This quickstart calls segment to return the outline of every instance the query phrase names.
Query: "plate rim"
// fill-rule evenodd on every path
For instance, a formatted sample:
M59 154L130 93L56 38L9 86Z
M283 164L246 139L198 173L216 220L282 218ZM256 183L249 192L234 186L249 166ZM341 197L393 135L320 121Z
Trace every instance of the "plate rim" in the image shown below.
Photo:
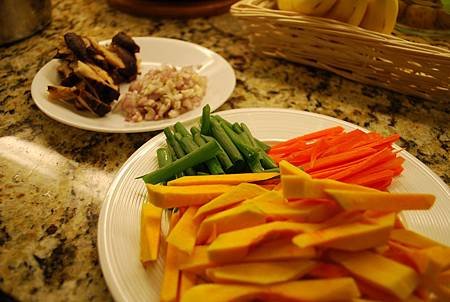
M34 76L31 85L31 94L33 102L39 109L43 113L50 118L60 123L79 129L101 133L140 133L160 130L167 126L150 125L137 127L113 129L109 127L86 125L81 125L71 120L66 120L59 115L47 110L42 102L49 102L49 99L42 100L37 96L38 90L38 80L43 72L58 61L58 59L53 58L49 61L38 70ZM211 111L215 110L225 103L230 97L234 91L236 86L236 74L234 69L228 61L223 56L212 50L203 46L192 42L179 39L161 37L140 36L136 37L132 37L135 41L144 40L168 41L174 43L184 44L208 53L224 64L225 69L229 70L232 77L232 82L229 93L224 99L213 106L211 106ZM176 118L172 124L179 122L189 122L199 117L201 113L197 114L198 115L182 118L183 114ZM97 42L100 44L106 44L111 42L111 38ZM130 125L139 125L139 123L130 123ZM171 119L163 119L165 122Z
M106 220L106 215L111 204L111 198L114 194L116 188L123 174L126 173L131 164L140 158L142 153L145 153L146 147L161 139L165 133L159 133L136 150L124 163L114 177L102 202L97 227L97 249L101 270L109 290L116 301L127 301L127 297L123 293L122 289L114 282L116 278L110 265L106 265L111 256L107 254L106 237L106 228L104 228ZM266 108L252 107L250 108L245 108L220 111L213 113L218 115L236 113L268 112L275 113L294 113L299 115L312 116L334 122L367 132L369 130L355 124L326 115L301 110L281 108ZM450 189L438 175L413 155L405 150L403 150L398 153L408 159L417 166L436 182L450 198ZM395 149L403 149L397 145L394 145Z

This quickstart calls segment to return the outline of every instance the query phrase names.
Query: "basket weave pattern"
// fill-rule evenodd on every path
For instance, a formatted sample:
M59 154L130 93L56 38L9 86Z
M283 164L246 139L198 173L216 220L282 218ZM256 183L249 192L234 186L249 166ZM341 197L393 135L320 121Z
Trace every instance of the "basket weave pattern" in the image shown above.
M296 13L277 10L275 0L242 0L232 6L231 13L244 23L244 27L254 49L266 55L276 57L327 70L352 80L431 100L448 101L450 97L450 50L443 48L407 41L400 38L371 31L329 19L300 15Z

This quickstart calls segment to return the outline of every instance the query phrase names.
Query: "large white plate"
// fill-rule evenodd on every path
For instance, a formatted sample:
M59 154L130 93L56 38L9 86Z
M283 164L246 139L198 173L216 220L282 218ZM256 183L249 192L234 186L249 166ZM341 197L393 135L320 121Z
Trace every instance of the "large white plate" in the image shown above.
M142 181L134 178L157 168L156 149L164 143L164 137L162 133L145 144L130 157L120 170L111 185L101 209L98 232L98 246L101 267L110 290L117 301L159 301L159 291L163 268L163 262L161 258L146 271L139 262L140 207L146 196L146 190ZM428 211L405 212L403 217L408 227L446 244L450 246L450 221L447 216L450 211L450 192L448 186L428 168L408 152L403 151L399 154L406 159L404 166L405 170L401 176L396 178L389 189L395 192L423 192L435 194L437 201L432 209ZM222 112L218 113L232 122L239 121L244 122L249 126L256 137L265 141L275 141L288 139L309 132L333 126L340 125L349 130L354 129L364 129L352 124L322 115L300 111L277 109L241 109Z
M141 74L147 72L150 68L168 64L178 67L187 66L199 66L198 72L207 77L207 90L200 106L176 118L156 121L144 121L138 123L126 122L120 112L112 112L101 118L88 113L78 111L72 106L48 100L47 85L57 85L59 81L56 69L58 65L58 60L52 60L39 70L32 82L31 92L34 102L48 116L62 123L82 129L101 132L124 133L142 132L162 129L173 124L178 121L187 121L199 117L202 107L208 103L213 111L228 99L235 87L235 75L233 69L225 59L216 53L199 45L179 40L153 37L138 37L134 39L141 49L138 55L141 60ZM129 84L121 84L120 89L121 93L127 92ZM110 41L102 41L103 45Z

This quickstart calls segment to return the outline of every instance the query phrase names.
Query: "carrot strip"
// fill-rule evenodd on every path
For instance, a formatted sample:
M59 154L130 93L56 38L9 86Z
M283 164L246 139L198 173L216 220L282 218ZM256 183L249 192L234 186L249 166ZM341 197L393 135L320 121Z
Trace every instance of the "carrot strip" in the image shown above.
M278 144L272 147L272 149L276 149L280 147L289 145L295 142L302 141L306 141L319 138L325 136L325 135L336 134L343 132L344 130L345 129L340 126L335 127L329 128L314 132L301 136L294 138L284 142Z
M400 170L400 173L403 169L401 166L405 160L401 157L397 157L383 163L378 164L375 166L371 168L364 171L364 174L367 175L379 172L385 170L397 171Z
M322 155L328 145L323 139L319 139L314 146L311 151L310 161L311 167L313 167L317 158L321 155Z
M359 148L361 149L356 149L352 151L342 153L326 157L321 158L317 160L315 166L313 167L308 163L303 166L305 172L309 172L316 171L320 169L332 166L341 163L352 161L372 154L378 151L372 148Z
M366 145L364 145L365 147L376 148L378 147L379 148L385 145L386 145L390 146L400 138L400 135L396 134L394 134L376 141Z
M369 156L363 161L345 170L340 172L335 175L331 175L330 177L337 180L345 178L363 171L383 162L396 158L388 149L384 149L374 154Z
M286 154L292 152L294 152L298 150L306 147L306 143L303 141L297 141L292 144L287 146L283 146L278 148L271 148L268 153L270 154L268 155L275 154Z
M344 179L342 181L361 185L366 186L370 186L384 181L387 179L392 179L393 175L393 172L389 170L385 170L369 175L356 176Z
M349 168L367 159L365 158L361 158L359 159L341 164L331 167L311 172L310 175L314 178L329 178L334 174Z

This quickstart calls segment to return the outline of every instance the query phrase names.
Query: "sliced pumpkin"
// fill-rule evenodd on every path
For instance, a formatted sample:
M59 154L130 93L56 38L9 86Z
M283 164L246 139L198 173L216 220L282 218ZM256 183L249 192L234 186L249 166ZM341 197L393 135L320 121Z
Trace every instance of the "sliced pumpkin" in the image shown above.
M233 264L206 269L206 273L208 278L217 283L242 283L260 285L266 285L294 280L300 278L313 269L316 264L316 262L308 260L293 260L289 261L279 261L263 262L247 263Z
M219 262L226 262L234 259L236 261L243 258L248 254L250 247L258 244L269 238L281 236L290 236L304 232L309 232L314 230L319 226L312 224L298 223L283 221L277 221L253 227L237 230L219 235L211 244L208 248L208 255L211 260Z
M169 186L146 184L149 201L159 208L170 208L194 206L202 205L230 190L233 186L221 185L213 185L191 186Z
M373 223L355 222L336 226L298 235L293 238L293 243L302 248L314 246L321 246L330 247L342 250L357 251L376 247L381 245L387 243L391 229L392 229L395 221L395 213L392 213L376 218Z
M268 286L245 285L231 284L202 284L194 287L187 291L181 302L196 302L200 301L217 302L242 301L251 301L257 299L264 301L291 301L296 302L315 301L319 302L334 301L349 301L360 296L357 286L352 278L339 278L335 279L295 281L286 282Z
M253 204L263 212L269 220L288 220L302 222L321 222L330 217L334 215L339 209L335 206L327 204L309 205L296 205L292 202L282 202L260 201L256 203L252 200L243 202L246 204Z
M179 285L179 275L180 277L179 263L182 258L179 250L170 244L168 244L167 247L165 260L164 273L162 282L161 286L160 299L161 302L174 302L178 301ZM170 221L170 229L173 229L177 225L180 218L180 210L171 216Z
M243 204L238 206L209 216L200 223L197 234L197 244L201 244L207 242L209 238L214 237L211 235L217 236L220 234L235 230L262 224L266 222L264 213L259 208L252 204Z
M275 261L295 259L311 259L317 256L317 253L315 249L311 247L305 248L300 248L291 242L291 240L287 238L281 238L283 239L272 240L261 244L251 249L247 255L242 260L243 262L262 261Z
M197 207L189 207L169 234L166 240L168 243L180 250L190 255L195 245L198 226L198 224L194 222L193 218L197 210Z
M218 212L230 206L238 203L242 201L262 194L268 191L260 186L253 184L243 183L233 187L231 187L232 189L208 202L200 207L197 212L194 218L195 220L199 221L208 215ZM170 187L173 188L184 188L182 187Z
M154 206L150 203L143 203L141 211L141 223L140 258L141 262L145 265L147 265L151 262L156 260L158 257L160 243L161 223L161 219L162 209Z
M364 251L355 253L335 252L330 253L330 257L335 261L343 266L354 275L374 286L403 300L409 297L413 292L419 283L419 275L411 268L372 252Z
M329 196L324 190L329 189L348 190L353 191L377 192L377 190L358 185L345 183L334 180L328 179L309 179L302 176L294 175L281 175L281 181L283 189L283 193L285 198L290 199L309 198L314 199L329 198Z
M193 273L185 271L180 272L180 278L179 295L179 299L182 299L183 297L189 289L195 286L197 281L197 275Z
M307 280L295 281L277 284L269 287L270 292L267 296L272 298L272 301L295 301L299 302L310 301L351 301L352 299L360 297L360 293L356 284L352 278L334 278L336 279L314 280Z
M230 258L228 262L242 262L277 261L299 259L311 259L317 256L316 250L313 248L306 248L302 249L291 243L290 239L278 239L261 244L250 250L248 254L239 261L234 259ZM218 266L222 263L212 261L208 255L208 246L204 245L205 246L196 246L192 254L188 257L184 258L180 265L180 270L187 271L198 273L202 273L205 269L212 267Z
M410 230L404 229L393 229L390 235L390 239L404 245L415 248L420 249L428 248L435 246L441 246L441 244Z
M279 173L271 172L264 172L260 173L249 173L233 174L211 175L187 176L181 177L174 180L168 182L167 185L172 186L181 186L204 185L220 184L227 185L237 185L241 183L248 183L262 181L270 179L279 176Z
M431 208L435 200L435 196L430 194L408 193L371 192L362 192L346 190L325 189L325 192L345 210L372 210L396 212L404 210L425 210Z
M260 296L262 289L258 286L247 285L231 284L226 285L222 284L217 284L209 283L207 284L201 284L193 287L185 293L185 295L181 298L181 302L198 302L202 301L215 302L246 301L251 301L259 296Z
M283 175L295 175L300 176L306 179L312 179L312 178L309 174L305 172L301 169L299 167L295 166L287 161L285 160L283 160L279 162L280 174Z

